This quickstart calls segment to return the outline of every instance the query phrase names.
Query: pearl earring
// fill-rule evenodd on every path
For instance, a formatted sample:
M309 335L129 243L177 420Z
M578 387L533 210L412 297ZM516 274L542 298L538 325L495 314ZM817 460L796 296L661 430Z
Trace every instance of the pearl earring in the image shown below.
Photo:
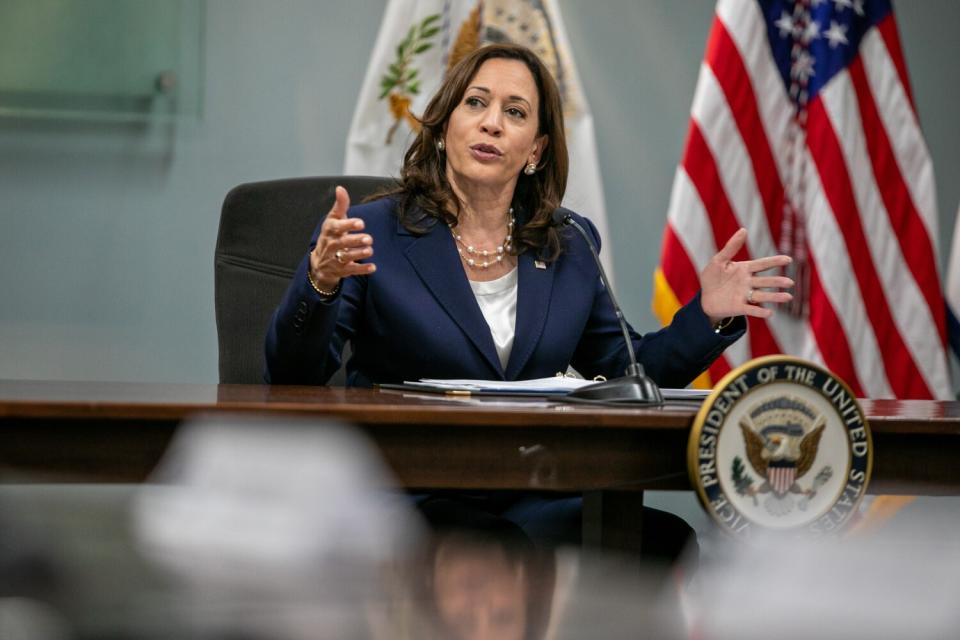
M442 152L445 148L445 145L443 139L439 139L436 143L436 148L437 146L438 151Z
M535 163L531 162L525 166L523 171L526 176L531 176L535 173L537 168Z

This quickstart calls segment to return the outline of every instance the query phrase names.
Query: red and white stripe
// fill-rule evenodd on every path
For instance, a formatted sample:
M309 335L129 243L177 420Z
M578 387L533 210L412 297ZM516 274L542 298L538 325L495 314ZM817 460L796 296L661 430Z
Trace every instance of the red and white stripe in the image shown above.
M796 318L781 310L768 321L749 320L748 337L727 351L710 371L713 380L751 357L781 352L820 362L847 381L860 397L949 398L950 388L945 347L944 309L937 264L937 214L932 164L918 124L892 13L863 38L858 57L823 88L808 105L805 146L794 161L806 163L801 185L810 276L807 318ZM698 290L698 272L738 227L748 228L748 241L738 260L778 253L785 196L795 187L784 187L789 170L789 133L792 105L769 50L764 20L756 0L719 0L693 103L687 144L674 181L661 265L667 284L682 304Z
M787 467L768 467L767 473L769 481L775 493L780 496L786 494L793 485L796 478L796 467L791 466Z

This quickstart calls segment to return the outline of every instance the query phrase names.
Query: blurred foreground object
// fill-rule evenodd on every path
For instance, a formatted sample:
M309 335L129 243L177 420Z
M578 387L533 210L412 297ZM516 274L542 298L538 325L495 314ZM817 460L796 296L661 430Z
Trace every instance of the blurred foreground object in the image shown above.
M254 580L260 585L273 574L284 584L292 578L309 579L339 563L378 563L393 555L396 545L409 544L418 532L410 504L393 489L395 484L371 445L358 434L333 421L258 420L238 417L219 416L183 425L152 479L155 484L144 484L133 510L139 536L147 553L194 580Z
M149 486L0 486L0 627L2 640L175 640L473 639L688 638L678 603L679 590L661 571L631 558L539 549L516 525L473 510L420 510L434 530L428 536L410 497L391 487L390 475L361 435L333 422L221 417L187 423L180 431ZM854 607L852 623L893 615L892 596L876 600L880 613L873 616L869 592L840 597L823 586L845 590L887 587L898 598L898 579L905 583L904 615L932 621L931 634L900 634L904 637L932 637L959 594L947 577L958 572L956 553L929 551L907 570L895 565L889 576L881 564L848 567L828 556L823 558L781 537L775 551L741 546L715 554L724 560L694 576L688 609L697 629L712 631L702 638L747 637L759 619L758 633L789 638L799 621L811 611L814 622L831 621L832 610ZM957 529L955 520L931 523L926 538L907 531L874 554L905 563L914 542L922 547ZM845 637L826 625L818 637ZM795 588L808 600L777 602L776 597L795 598ZM823 574L819 566L835 568L841 575ZM929 575L908 571L930 566ZM857 575L865 584L847 585Z
M158 483L143 486L133 505L135 528L142 552L175 577L200 605L187 612L191 629L212 636L242 633L244 638L336 638L357 636L366 627L363 604L381 600L379 572L399 555L407 554L422 532L407 497L392 489L392 479L371 447L360 435L332 421L262 420L224 416L184 424L153 478Z
M960 629L960 542L956 535L960 521L954 500L947 498L930 498L925 508L912 512L910 517L869 535L849 536L842 539L785 538L781 535L759 534L748 543L728 538L719 544L709 562L703 562L688 602L691 632L704 640L779 638L786 640L815 638L891 640L906 638L913 640L956 638Z

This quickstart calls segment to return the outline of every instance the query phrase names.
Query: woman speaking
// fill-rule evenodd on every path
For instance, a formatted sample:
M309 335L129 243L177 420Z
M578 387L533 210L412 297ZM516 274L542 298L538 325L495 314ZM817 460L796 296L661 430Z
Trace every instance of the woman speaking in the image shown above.
M397 186L374 201L351 207L347 192L338 186L335 204L315 232L308 250L272 319L266 340L267 381L276 384L324 384L340 366L343 346L350 341L353 355L346 364L346 384L357 387L427 378L514 380L551 376L571 366L586 377L620 377L629 363L623 334L586 243L568 227L558 227L552 218L565 193L568 159L559 91L548 70L531 51L515 45L490 45L472 52L450 71L423 114L421 130L406 153ZM732 259L745 242L747 232L741 228L700 273L700 292L679 311L668 328L642 336L630 330L634 349L647 374L662 387L685 387L747 329L743 315L767 317L773 312L760 304L789 302L790 278L757 273L789 264L787 255L737 262ZM589 232L599 247L599 235L589 220L570 213Z
M319 226L271 322L266 340L267 381L276 384L324 384L340 366L343 347L350 341L353 353L346 365L346 384L359 387L427 378L518 380L551 376L571 366L586 377L623 375L630 358L616 314L585 239L553 221L566 187L568 160L558 86L533 52L519 46L491 45L474 51L452 69L424 111L421 130L406 153L397 186L373 201L351 208L347 191L338 186L334 206ZM740 262L732 261L747 237L741 228L700 273L700 292L676 313L670 326L645 336L629 331L637 357L649 376L661 386L684 387L747 330L744 315L767 317L773 312L760 304L789 302L790 278L757 273L789 264L787 255ZM476 508L514 521L540 542L577 544L580 539L581 498L502 496L490 494L456 497ZM644 556L668 559L676 558L693 531L677 517L644 507ZM570 211L570 215L599 243L597 231L589 221Z

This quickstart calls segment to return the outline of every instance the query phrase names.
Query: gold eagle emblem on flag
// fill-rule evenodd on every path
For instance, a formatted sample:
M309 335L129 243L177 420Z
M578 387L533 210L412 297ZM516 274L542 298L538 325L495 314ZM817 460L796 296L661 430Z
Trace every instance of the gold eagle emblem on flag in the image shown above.
M553 26L543 4L535 0L492 0L477 3L461 23L452 42L450 24L449 8L445 5L442 13L433 13L411 25L396 47L396 54L381 77L379 99L386 101L392 121L384 143L390 146L400 125L404 123L416 134L420 129L420 122L411 110L414 98L419 95L424 81L430 86L429 71L417 65L417 57L439 45L444 52L444 63L441 67L444 74L471 52L488 43L508 42L527 46L539 56L556 79L561 92L565 114L570 118L577 108L564 81L570 74L557 46Z

